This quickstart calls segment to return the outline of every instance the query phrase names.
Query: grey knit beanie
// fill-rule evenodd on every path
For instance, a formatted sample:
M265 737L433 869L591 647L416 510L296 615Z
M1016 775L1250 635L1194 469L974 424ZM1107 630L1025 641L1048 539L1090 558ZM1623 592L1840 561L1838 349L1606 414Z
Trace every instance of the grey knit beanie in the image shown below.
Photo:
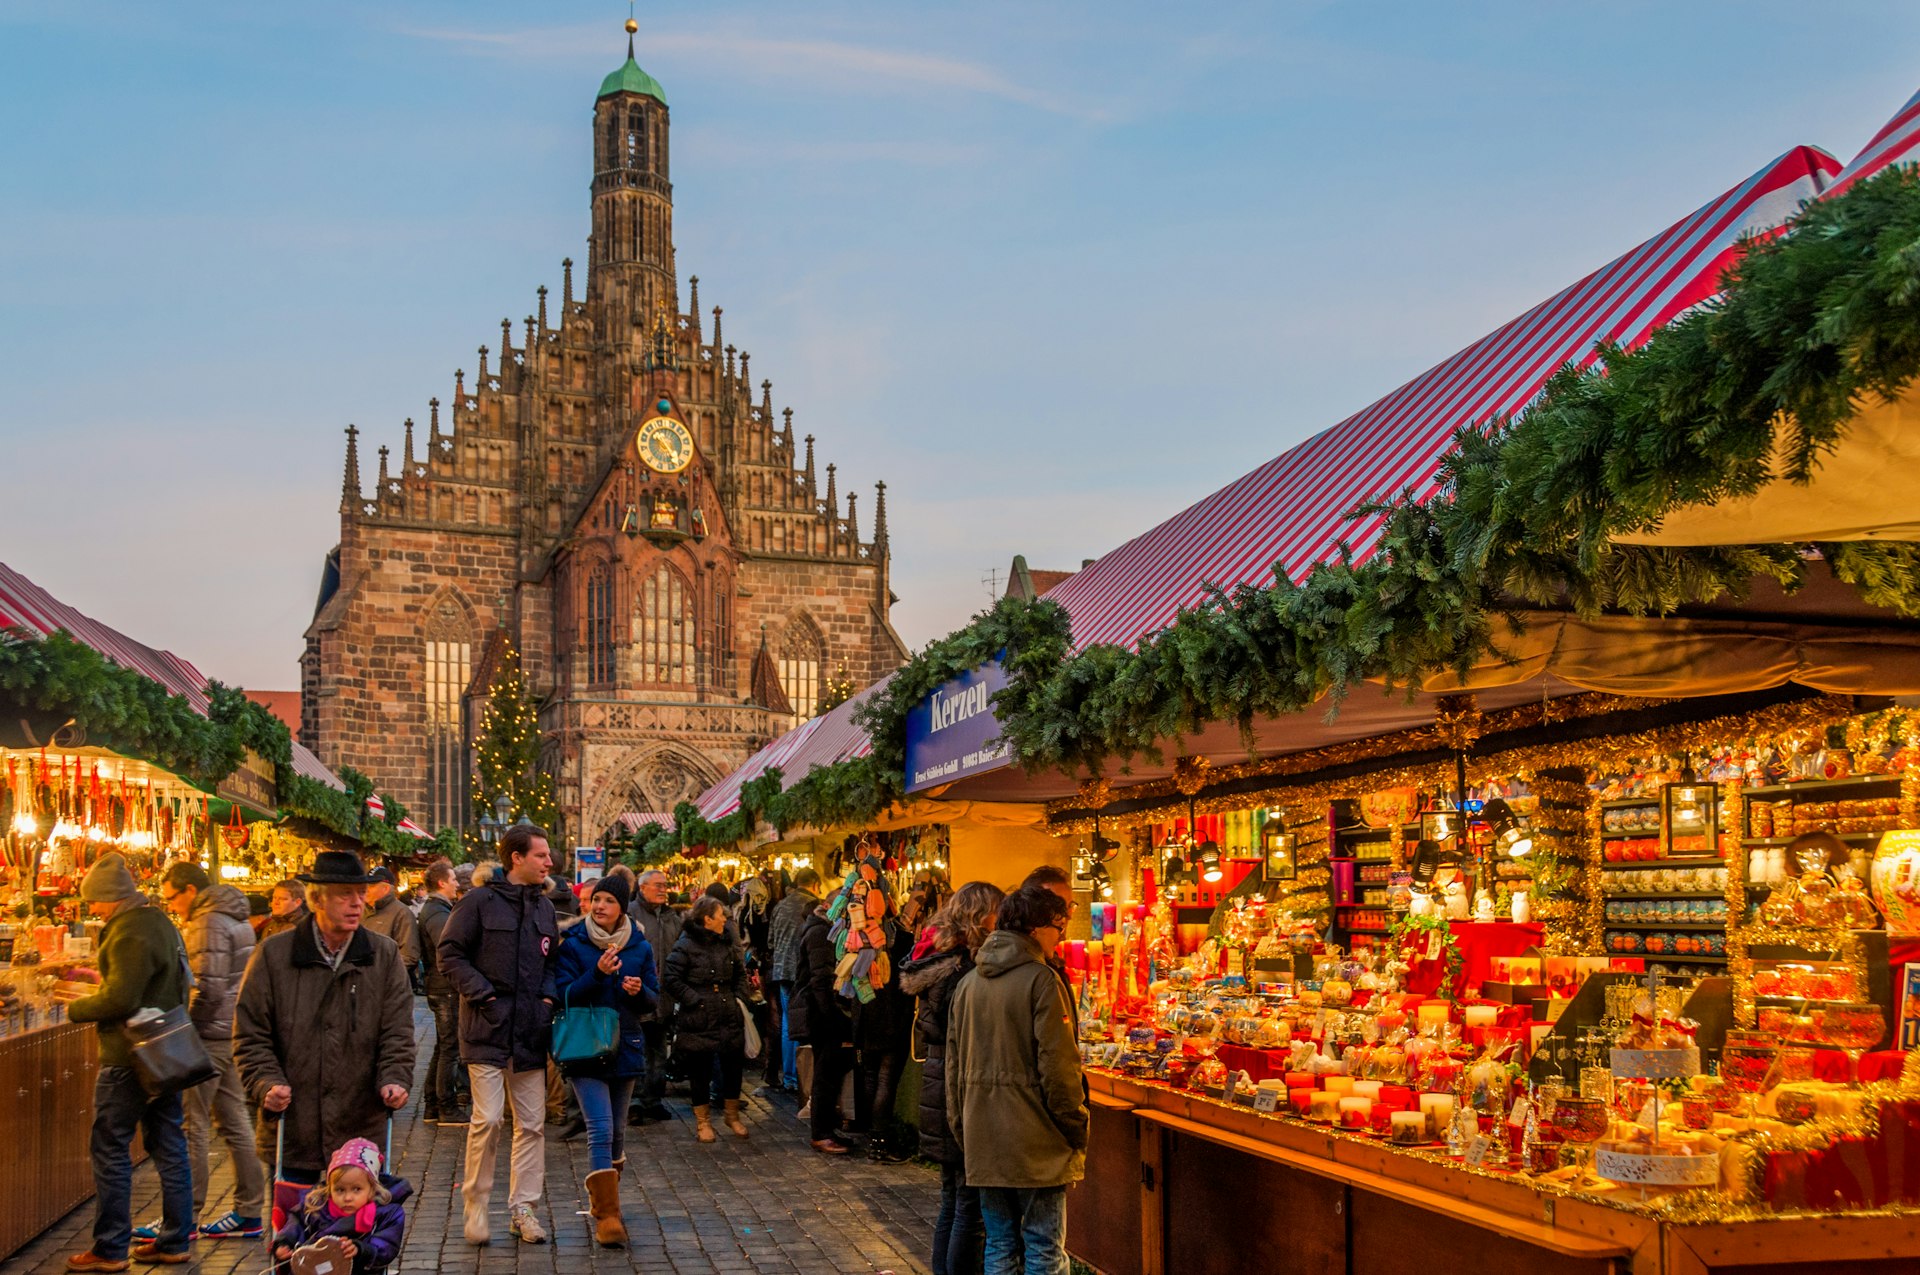
M80 891L82 901L90 903L119 903L139 893L138 887L121 853L113 852L101 857L84 876Z

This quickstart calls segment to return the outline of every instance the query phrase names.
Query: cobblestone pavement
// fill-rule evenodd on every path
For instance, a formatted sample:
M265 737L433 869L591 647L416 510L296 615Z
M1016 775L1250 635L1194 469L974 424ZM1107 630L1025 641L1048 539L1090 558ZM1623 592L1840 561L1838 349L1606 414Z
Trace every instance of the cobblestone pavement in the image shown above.
M588 1271L636 1271L656 1275L874 1275L878 1271L926 1275L925 1257L938 1205L938 1173L924 1164L881 1165L859 1156L827 1157L812 1152L789 1096L755 1096L751 1078L745 1108L753 1136L743 1142L720 1130L720 1141L707 1147L696 1143L685 1097L669 1096L673 1121L628 1130L629 1168L621 1189L631 1245L625 1250L601 1250L592 1242L582 1181L588 1169L585 1137L563 1144L550 1135L547 1147L547 1245L523 1246L505 1233L507 1136L502 1133L492 1244L478 1249L462 1240L458 1191L465 1127L436 1128L417 1120L417 1108L400 1113L394 1125L395 1169L416 1187L399 1272L458 1271L488 1275ZM53 1275L90 1240L92 1202L83 1205L1 1266L11 1275ZM256 1241L200 1241L190 1268L133 1266L134 1271L184 1269L219 1275L254 1275L266 1266L264 1250ZM224 1150L216 1140L207 1217L221 1216L231 1204L232 1181ZM158 1182L149 1164L134 1173L134 1217L137 1223L158 1215ZM419 1019L431 1044L431 1018L422 1010Z

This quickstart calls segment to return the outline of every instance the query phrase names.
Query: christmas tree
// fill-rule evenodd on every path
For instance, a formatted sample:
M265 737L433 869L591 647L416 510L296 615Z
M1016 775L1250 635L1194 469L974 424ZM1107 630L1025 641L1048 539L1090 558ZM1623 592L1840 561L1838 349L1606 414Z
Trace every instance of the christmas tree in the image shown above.
M506 797L509 809L508 822L524 817L558 837L553 778L540 769L541 742L536 704L528 694L517 649L509 642L490 690L475 747L476 770L473 786L478 809L491 812L499 798Z

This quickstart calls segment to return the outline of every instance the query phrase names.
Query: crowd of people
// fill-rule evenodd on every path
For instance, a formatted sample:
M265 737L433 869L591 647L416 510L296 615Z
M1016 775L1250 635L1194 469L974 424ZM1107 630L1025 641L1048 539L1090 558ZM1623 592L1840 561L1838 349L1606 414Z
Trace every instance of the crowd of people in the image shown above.
M952 891L931 871L896 891L878 856L859 855L831 888L811 867L714 884L682 909L666 872L617 867L576 893L558 882L546 834L524 821L503 833L497 863L431 865L413 899L402 901L390 870L333 849L256 904L194 863L174 863L154 882L158 908L116 853L101 857L82 881L81 900L101 921L98 991L70 1003L69 1017L98 1024L101 1060L91 1146L97 1190L92 1245L67 1261L74 1272L190 1262L195 1242L266 1238L283 1267L303 1245L325 1244L358 1275L384 1270L397 1256L410 1186L388 1164L392 1116L416 1098L415 994L425 995L434 1029L418 1097L423 1121L465 1129L461 1232L475 1246L493 1240L496 1155L509 1129L505 1233L522 1244L545 1243L547 1126L587 1140L586 1196L595 1241L610 1248L628 1241L621 1200L629 1128L669 1118L668 1084L684 1082L699 1143L750 1137L741 1101L750 1065L769 1090L796 1093L812 1153L900 1161L919 1154L940 1168L940 1212L928 1249L934 1275L1058 1275L1066 1271L1064 1191L1083 1171L1087 1118L1073 998L1055 951L1075 906L1066 872L1044 866L1009 893L980 880ZM156 1083L134 1054L140 1023L182 1009L206 1061L186 1089ZM160 1218L133 1227L130 1145L138 1132L161 1180ZM233 1166L233 1207L206 1218L209 1148L217 1132ZM901 1082L914 1062L921 1068L917 1107L901 1118Z

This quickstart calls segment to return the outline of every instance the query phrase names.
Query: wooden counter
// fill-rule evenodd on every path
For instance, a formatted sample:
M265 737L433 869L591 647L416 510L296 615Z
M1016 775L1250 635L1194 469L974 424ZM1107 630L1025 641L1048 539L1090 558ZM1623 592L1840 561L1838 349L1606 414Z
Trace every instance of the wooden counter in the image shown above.
M0 1260L9 1256L94 1194L89 1151L97 1061L97 1034L93 1025L67 1023L0 1039L0 1183Z
M1719 1225L1675 1225L1623 1207L1537 1187L1526 1179L1471 1172L1440 1157L1415 1154L1169 1088L1089 1071L1092 1105L1087 1179L1068 1193L1068 1250L1105 1275L1248 1275L1263 1271L1343 1275L1764 1275L1892 1275L1920 1270L1920 1217L1826 1215Z

